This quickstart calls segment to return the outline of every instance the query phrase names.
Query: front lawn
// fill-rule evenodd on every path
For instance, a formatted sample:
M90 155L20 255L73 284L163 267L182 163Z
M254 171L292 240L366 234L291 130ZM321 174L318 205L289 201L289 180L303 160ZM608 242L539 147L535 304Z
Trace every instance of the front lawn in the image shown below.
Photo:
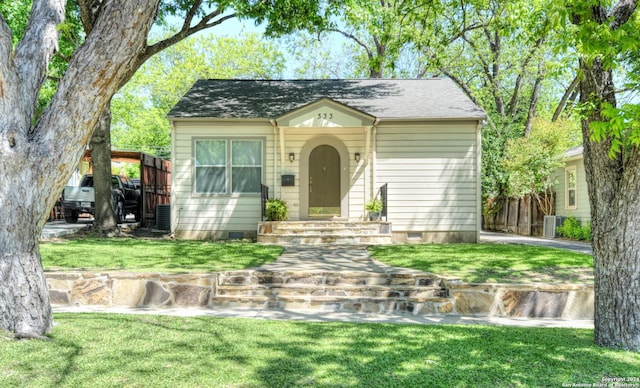
M593 343L593 330L482 326L441 326L389 324L321 323L243 319L224 319L207 317L185 318L145 315L89 314L65 314L54 314L56 325L51 334L52 341L17 341L0 339L0 386L41 387L105 387L109 386L164 387L280 387L284 386L357 387L455 387L556 386L600 383L605 378L637 378L640 367L640 354L596 347Z
M157 239L84 237L52 242L41 242L40 247L45 270L84 270L107 271L122 270L140 272L207 272L251 268L275 261L283 251L282 247L242 242L218 242ZM369 248L371 255L376 259L389 265L415 269L455 278L459 278L466 282L488 282L511 283L539 282L552 284L565 283L593 283L593 256L564 250L543 247L506 244L409 244L401 245L373 246Z
M99 238L90 237L64 240L57 242L41 242L40 249L45 270L70 270L75 269L105 271L123 270L141 272L208 272L249 268L258 266L275 261L283 251L281 247L238 242L225 243L202 241L124 238Z
M593 283L593 257L589 255L565 250L535 246L506 244L422 244L410 245L375 246L369 249L371 254L375 259L392 266L411 268L449 277L458 278L466 282L482 283L487 282L510 283L520 283L537 282L553 284L562 283Z

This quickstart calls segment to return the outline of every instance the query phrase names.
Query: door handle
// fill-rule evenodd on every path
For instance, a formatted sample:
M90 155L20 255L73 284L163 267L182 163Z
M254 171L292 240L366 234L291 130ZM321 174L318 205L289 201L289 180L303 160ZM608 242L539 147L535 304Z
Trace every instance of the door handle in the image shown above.
M312 177L309 177L309 191L311 194L312 190Z

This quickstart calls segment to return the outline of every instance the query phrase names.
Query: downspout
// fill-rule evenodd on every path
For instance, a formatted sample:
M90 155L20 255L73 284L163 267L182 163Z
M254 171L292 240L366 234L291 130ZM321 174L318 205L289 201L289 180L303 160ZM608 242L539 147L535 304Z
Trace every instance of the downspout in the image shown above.
M380 122L380 119L376 118L372 126L373 130L373 139L372 162L371 164L372 168L372 178L371 180L372 184L370 196L372 199L376 193L377 180L376 182L377 169L377 126Z
M170 232L171 236L175 236L175 234L179 220L179 213L181 209L178 209L174 206L170 206ZM170 131L171 153L171 166L175 166L175 149L176 129L174 120L170 120ZM171 184L170 198L169 204L176 204L175 194L177 190L175 190L175 181L177 174L171 174L171 179L170 186ZM193 192L193 187L190 191ZM195 174L195 171L192 172ZM194 163L192 159L192 163ZM192 144L193 146L193 139Z
M476 209L477 215L476 238L476 243L480 243L480 234L482 227L482 197L481 180L482 178L481 173L482 141L481 133L481 129L484 123L483 121L478 121L477 127L476 129L477 133L476 148L476 192L477 202Z

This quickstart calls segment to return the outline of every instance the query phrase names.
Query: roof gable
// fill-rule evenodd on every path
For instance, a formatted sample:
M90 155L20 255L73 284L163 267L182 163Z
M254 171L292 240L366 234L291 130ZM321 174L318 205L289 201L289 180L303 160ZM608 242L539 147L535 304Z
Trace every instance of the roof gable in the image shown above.
M326 98L378 119L406 120L419 119L466 119L481 120L486 117L485 112L471 101L450 79L433 79L414 80L392 79L334 80L199 80L172 109L167 116L171 119L187 118L242 119L274 119L313 103L321 99Z
M291 127L353 127L358 126L373 125L375 118L372 116L325 97L319 100L289 112L280 117L276 118L276 120L280 126Z

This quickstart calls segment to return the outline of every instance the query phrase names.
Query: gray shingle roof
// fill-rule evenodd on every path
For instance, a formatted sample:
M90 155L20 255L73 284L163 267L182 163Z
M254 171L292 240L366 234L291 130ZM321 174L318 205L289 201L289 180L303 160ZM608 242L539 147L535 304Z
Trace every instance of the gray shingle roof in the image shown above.
M329 98L379 119L483 119L487 116L484 111L473 103L450 79L433 79L416 80L390 79L336 80L199 80L172 109L168 114L168 118L238 118L271 119L276 118L323 98Z
M579 146L574 147L565 151L564 157L567 158L575 157L583 154L583 145L579 145Z

